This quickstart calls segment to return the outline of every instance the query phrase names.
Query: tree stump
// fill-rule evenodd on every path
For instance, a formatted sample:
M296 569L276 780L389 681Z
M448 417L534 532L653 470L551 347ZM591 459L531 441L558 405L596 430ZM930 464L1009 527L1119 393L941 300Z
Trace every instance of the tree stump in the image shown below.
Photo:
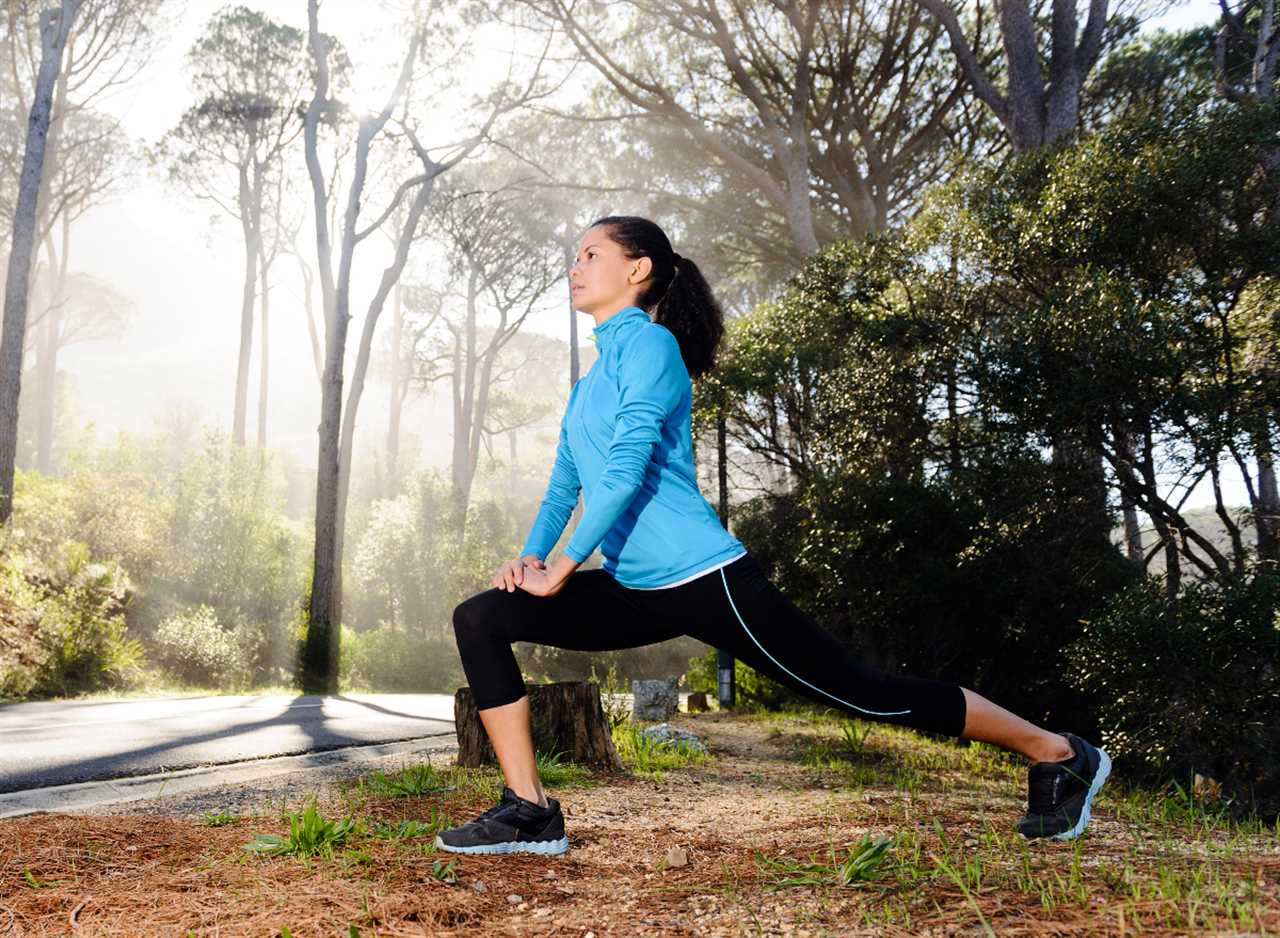
M578 681L525 685L529 697L532 735L535 751L546 754L559 753L564 760L620 771L624 769L613 743L608 720L604 717L598 684ZM455 725L459 748L457 760L459 766L471 768L494 763L496 758L468 687L463 687L455 693Z

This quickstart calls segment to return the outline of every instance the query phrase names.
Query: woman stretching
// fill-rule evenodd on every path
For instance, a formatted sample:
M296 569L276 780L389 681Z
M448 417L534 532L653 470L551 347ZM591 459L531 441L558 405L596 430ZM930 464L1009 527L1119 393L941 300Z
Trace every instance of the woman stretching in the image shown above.
M687 635L723 650L798 693L854 716L996 744L1030 758L1028 809L1016 826L1025 837L1075 838L1087 825L1092 799L1110 771L1108 754L1072 734L1047 732L957 684L887 673L864 664L778 590L701 495L694 470L691 431L691 379L711 369L723 331L722 312L695 264L675 253L662 229L644 218L611 215L594 222L582 238L570 278L574 308L594 317L598 360L570 392L548 488L521 554L497 570L491 588L458 604L452 618L464 671L506 782L501 801L473 821L440 833L436 846L464 853L562 853L569 847L559 802L546 796L537 773L531 737L528 696L511 645L519 640L585 651L625 649ZM585 510L561 554L547 564L582 490ZM598 546L604 558L602 569L574 572Z

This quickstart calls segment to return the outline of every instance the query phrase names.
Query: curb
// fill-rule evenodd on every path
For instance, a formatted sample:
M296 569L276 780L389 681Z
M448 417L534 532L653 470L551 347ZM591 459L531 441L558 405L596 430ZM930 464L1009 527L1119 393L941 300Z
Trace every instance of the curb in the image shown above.
M298 755L273 757L123 778L46 787L0 794L0 818L10 818L42 812L86 810L101 805L165 797L233 783L273 777L326 766L356 764L396 755L407 755L457 749L453 730L441 734L390 743L354 746Z

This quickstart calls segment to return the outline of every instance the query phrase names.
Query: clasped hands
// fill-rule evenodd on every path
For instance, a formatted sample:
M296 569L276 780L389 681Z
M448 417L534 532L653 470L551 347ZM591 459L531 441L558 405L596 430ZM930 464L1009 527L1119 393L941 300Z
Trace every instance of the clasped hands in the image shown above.
M553 596L561 590L578 564L561 553L549 569L536 555L528 554L521 558L503 563L492 578L491 586L511 592L519 588L533 595L544 597Z

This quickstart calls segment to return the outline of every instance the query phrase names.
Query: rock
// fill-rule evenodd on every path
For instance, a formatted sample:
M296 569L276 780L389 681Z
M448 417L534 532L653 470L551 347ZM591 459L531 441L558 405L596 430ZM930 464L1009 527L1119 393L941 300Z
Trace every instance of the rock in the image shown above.
M633 720L667 720L678 710L678 696L677 689L678 679L673 677L653 680L632 680L633 706Z
M521 895L513 893L506 897L509 904L513 905L517 905L524 901Z
M662 723L641 731L645 736L660 742L671 742L675 741L687 743L691 747L702 752L706 752L706 747L694 733L674 727L667 723Z
M472 884L472 889L478 893L483 893L487 891L487 887L485 885L482 881L477 881Z
M681 847L672 847L667 851L666 858L668 868L676 868L688 865L688 851Z
M690 694L687 699L687 709L689 713L700 712L706 712L710 709L708 700L705 692L695 692Z

